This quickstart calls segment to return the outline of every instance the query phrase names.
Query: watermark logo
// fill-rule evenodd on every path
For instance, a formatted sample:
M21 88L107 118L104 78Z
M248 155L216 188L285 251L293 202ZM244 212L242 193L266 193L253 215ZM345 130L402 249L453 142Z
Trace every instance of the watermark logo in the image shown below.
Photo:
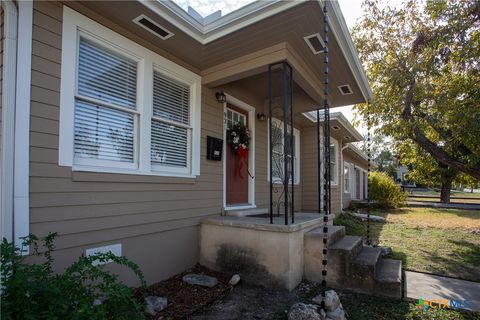
M431 308L434 309L440 308L463 309L469 309L471 305L469 300L464 300L442 299L435 299L429 300L419 299L418 301L417 308L422 309L425 311Z

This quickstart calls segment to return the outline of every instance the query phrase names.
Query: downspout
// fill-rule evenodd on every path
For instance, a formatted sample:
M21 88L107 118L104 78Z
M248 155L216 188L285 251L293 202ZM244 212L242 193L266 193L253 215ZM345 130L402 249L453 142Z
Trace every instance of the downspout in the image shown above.
M2 87L2 150L1 158L2 162L1 173L1 228L2 236L9 241L13 240L13 216L14 173L15 111L16 97L17 37L18 13L15 4L10 0L2 0L1 5L4 17L4 39Z

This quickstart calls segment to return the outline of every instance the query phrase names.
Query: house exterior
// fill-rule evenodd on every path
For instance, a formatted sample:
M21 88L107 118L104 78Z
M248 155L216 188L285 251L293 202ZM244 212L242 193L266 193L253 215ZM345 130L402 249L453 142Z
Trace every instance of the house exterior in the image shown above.
M126 256L140 265L149 283L161 280L190 267L199 261L199 227L201 219L240 210L268 210L270 182L268 100L281 95L281 88L268 87L267 67L279 61L287 61L293 70L293 146L289 151L273 150L274 156L294 159L295 211L317 211L319 196L316 118L305 116L323 105L323 57L317 46L322 46L323 3L319 1L287 1L255 2L227 15L202 18L184 11L173 2L161 1L78 2L74 1L2 1L2 64L1 131L2 173L2 235L18 244L21 237L31 233L42 237L51 232L58 232L55 255L59 272L82 254L105 250ZM372 95L338 4L328 1L331 36L329 40L331 108L369 101ZM352 200L366 198L366 157L350 143L362 138L341 114L331 114L332 213L339 213ZM251 138L248 152L241 167L226 142L227 129L240 122L249 129ZM281 117L273 114L272 119L283 136ZM118 270L127 283L133 281L133 275Z

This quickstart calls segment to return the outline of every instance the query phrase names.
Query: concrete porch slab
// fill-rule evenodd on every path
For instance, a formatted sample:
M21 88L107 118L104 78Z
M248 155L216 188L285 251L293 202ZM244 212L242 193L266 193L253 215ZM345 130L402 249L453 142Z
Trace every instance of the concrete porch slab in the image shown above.
M272 225L270 219L262 217L241 217L219 216L202 219L200 229L200 263L215 270L226 271L233 273L239 273L246 282L260 285L282 287L292 291L301 282L304 272L304 234L313 229L324 225L323 215L316 213L295 213L295 224L284 225L284 217L275 217Z
M219 216L206 218L201 220L201 224L209 224L252 229L257 230L285 232L293 232L313 226L323 225L323 214L313 213L305 213L295 213L295 222L291 224L291 218L289 218L289 224L285 225L284 216L274 216L273 220L273 224L270 224L270 219L263 217L241 216L242 217L234 216ZM329 223L333 222L334 214L329 215Z

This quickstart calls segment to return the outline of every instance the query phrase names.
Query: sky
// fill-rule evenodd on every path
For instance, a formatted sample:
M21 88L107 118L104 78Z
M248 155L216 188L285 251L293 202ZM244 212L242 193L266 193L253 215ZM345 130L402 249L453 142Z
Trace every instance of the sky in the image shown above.
M177 4L185 10L190 6L195 9L198 13L204 17L218 10L222 10L222 16L237 9L254 1L255 0L174 0ZM356 20L360 17L363 11L361 7L362 0L338 0L347 25L350 29L354 25ZM341 107L333 109L332 112L342 112L351 122L354 118L354 114L352 111L352 106ZM366 134L366 129L363 125L356 128L363 134ZM393 0L396 2L399 0Z

